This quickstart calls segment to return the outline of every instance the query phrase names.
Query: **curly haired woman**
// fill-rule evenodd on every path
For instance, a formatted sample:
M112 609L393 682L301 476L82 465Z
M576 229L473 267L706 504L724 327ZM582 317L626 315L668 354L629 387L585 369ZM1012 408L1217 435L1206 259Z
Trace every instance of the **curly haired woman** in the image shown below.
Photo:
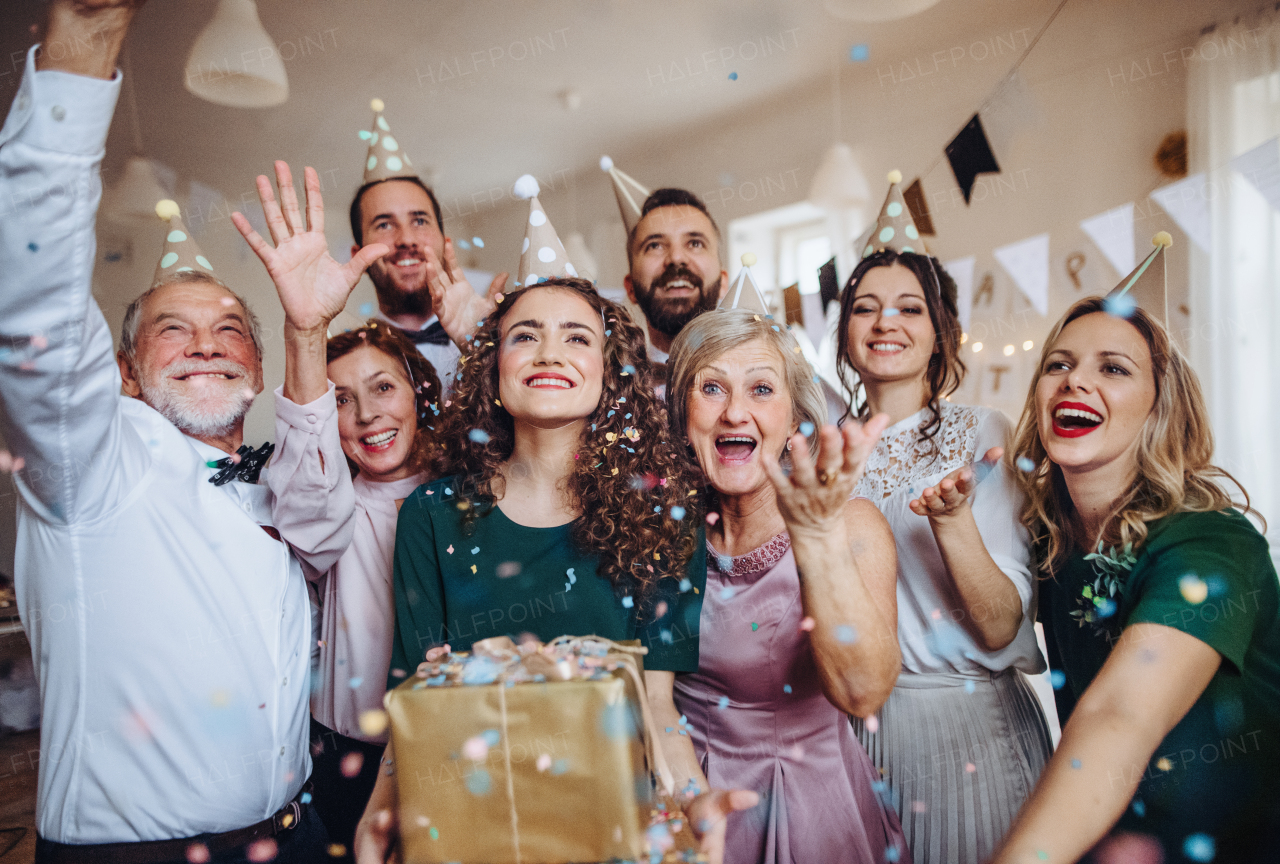
M665 412L655 396L644 351L644 335L623 310L598 296L588 281L567 278L545 281L507 298L480 326L461 365L455 392L440 426L439 480L418 489L401 509L395 554L396 623L390 686L417 667L427 648L448 644L463 651L480 639L529 632L544 642L564 634L594 634L618 640L638 638L650 650L643 663L650 702L658 727L680 727L672 696L674 674L698 668L697 629L707 565L688 522L679 522L694 484L682 471L665 429ZM390 836L395 784L381 775L356 840L359 860L380 860ZM686 736L670 735L662 742L679 788L708 788ZM719 793L715 805L723 811L754 803L754 795Z
M1234 479L1210 462L1214 444L1197 378L1161 324L1138 308L1126 318L1110 315L1097 297L1078 301L1051 332L1031 387L1013 447L1027 497L1022 519L1035 538L1043 581L1041 607L1052 663L1066 674L1058 705L1065 721L1061 743L994 861L1077 861L1098 844L1094 861L1280 861L1280 821L1274 784L1280 761L1280 598L1267 542L1249 520L1223 487Z

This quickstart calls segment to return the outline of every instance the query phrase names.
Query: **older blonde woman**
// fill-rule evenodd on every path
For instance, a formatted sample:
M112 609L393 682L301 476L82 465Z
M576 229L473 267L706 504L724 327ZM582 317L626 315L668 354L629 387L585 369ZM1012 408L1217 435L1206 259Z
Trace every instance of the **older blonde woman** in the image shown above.
M880 707L892 688L900 663L896 631L894 543L885 520L870 501L848 500L885 420L817 428L825 418L824 401L791 335L751 311L714 311L695 318L674 341L668 367L672 441L686 443L709 488L704 542L708 561L697 672L676 676L675 703L685 718L700 766L713 787L754 789L764 803L728 823L726 861L874 864L909 859L896 814L876 795L877 774L842 712L867 716ZM778 463L790 449L792 470L785 476ZM811 443L819 447L816 461L810 458Z
M1280 763L1280 598L1267 543L1223 488L1232 478L1209 462L1214 445L1198 380L1160 323L1138 308L1126 318L1110 315L1097 297L1077 302L1051 331L1013 444L1027 498L1022 519L1036 538L1043 575L1041 606L1052 662L1066 673L1058 704L1066 720L1060 744L995 861L1077 861L1103 839L1097 861L1280 861L1280 813L1273 785Z

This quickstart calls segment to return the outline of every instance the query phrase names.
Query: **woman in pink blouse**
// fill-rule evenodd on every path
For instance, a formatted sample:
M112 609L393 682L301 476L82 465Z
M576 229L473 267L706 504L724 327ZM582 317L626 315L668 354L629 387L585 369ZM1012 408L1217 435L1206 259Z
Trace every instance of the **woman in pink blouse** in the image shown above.
M349 860L355 829L376 780L378 763L387 740L382 702L389 670L394 620L392 566L398 505L429 476L423 469L431 446L433 418L438 412L439 383L433 367L402 334L377 322L330 338L327 348L327 376L335 384L341 446L354 473L355 521L353 541L339 561L326 573L308 573L320 601L318 669L313 671L311 707L314 802L329 832L331 843L343 846L343 854L333 857ZM280 444L295 430L279 422Z

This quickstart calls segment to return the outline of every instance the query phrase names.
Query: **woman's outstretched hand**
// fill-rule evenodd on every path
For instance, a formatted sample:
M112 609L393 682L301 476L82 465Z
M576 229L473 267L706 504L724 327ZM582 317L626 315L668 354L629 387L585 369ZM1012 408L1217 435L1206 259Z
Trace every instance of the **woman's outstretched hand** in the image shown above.
M779 509L790 531L803 530L824 530L843 517L845 505L862 475L867 461L889 421L888 414L878 414L865 423L850 421L842 429L832 425L823 426L818 436L819 448L816 460L811 458L806 437L798 432L789 439L792 450L792 469L789 475L783 472L776 456L767 452L762 454L763 465L776 490Z
M978 484L998 463L1004 451L1001 447L990 448L978 463L964 466L949 474L934 487L926 487L918 498L910 501L909 506L913 513L935 520L944 520L955 515L968 507Z

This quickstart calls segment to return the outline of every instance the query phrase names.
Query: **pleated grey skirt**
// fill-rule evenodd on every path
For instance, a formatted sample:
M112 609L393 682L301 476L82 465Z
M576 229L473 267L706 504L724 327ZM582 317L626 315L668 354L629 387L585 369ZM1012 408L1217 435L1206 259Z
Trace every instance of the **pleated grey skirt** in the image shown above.
M982 864L993 856L1052 753L1051 737L1037 696L1021 674L1009 668L1003 672L975 677L956 675L903 673L879 715L877 732L869 732L864 721L853 719L854 730L884 779L900 818L915 864Z

